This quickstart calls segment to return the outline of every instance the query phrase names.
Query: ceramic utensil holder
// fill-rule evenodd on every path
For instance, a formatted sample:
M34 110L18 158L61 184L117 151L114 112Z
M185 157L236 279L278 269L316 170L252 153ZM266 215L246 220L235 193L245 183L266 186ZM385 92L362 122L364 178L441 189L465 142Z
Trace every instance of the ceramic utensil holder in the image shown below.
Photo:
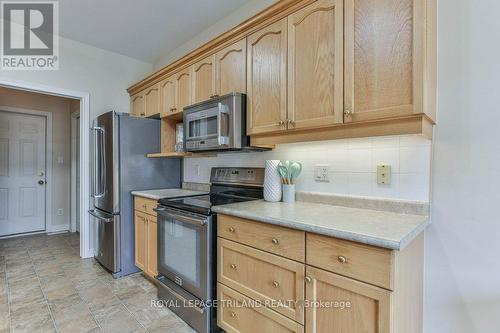
M283 190L282 188L283 194L283 202L287 203L291 203L295 202L295 184L283 184Z
M264 189L264 200L271 202L277 202L281 201L282 195L281 179L278 170L278 164L281 162L278 160L267 160L265 166Z

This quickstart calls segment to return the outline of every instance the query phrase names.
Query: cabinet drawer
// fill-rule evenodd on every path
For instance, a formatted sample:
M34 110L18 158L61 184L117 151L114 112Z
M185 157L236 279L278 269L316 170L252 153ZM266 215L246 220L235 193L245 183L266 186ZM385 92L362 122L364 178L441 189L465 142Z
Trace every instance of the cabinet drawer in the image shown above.
M264 307L252 306L252 300L237 292L219 283L218 284L218 301L220 304L217 314L217 322L219 327L230 333L262 332L285 333L303 333L303 326L271 310Z
M244 219L225 215L218 215L218 236L260 249L272 253L301 262L305 262L305 232L272 225L268 224Z
M306 263L319 268L336 273L391 290L393 286L393 256L392 251L385 249L329 237L307 233L307 252Z
M157 207L157 201L152 199L143 198L143 197L136 196L135 199L135 210L139 211L155 216L157 216L157 214L153 209Z
M300 263L224 239L218 237L218 281L256 300L265 302L272 301L280 301L276 306L272 306L274 310L298 322L303 323L304 277L305 264Z

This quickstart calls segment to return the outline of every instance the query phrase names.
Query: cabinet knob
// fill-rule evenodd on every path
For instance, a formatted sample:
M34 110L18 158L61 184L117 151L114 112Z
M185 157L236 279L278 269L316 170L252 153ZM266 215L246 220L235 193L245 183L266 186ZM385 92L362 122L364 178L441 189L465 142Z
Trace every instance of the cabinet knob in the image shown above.
M278 126L283 127L285 125L285 121L282 120L278 122L277 125Z
M275 238L274 239L273 237L272 242L274 245L278 245L279 244L279 240Z
M342 264L347 263L347 258L344 256L338 256L338 258L337 258L340 263Z
M352 113L352 108L350 106L346 106L344 110L344 116L347 117L351 117L353 112Z
M230 316L234 318L237 316L235 312L230 312Z
M295 123L296 125L295 121L294 121L290 119L288 119L287 122L288 124L294 127L295 127Z
M308 276L307 277L306 275L305 280L307 283L311 283L312 282L312 278Z
M144 116L145 116L145 113L143 112L139 115Z
M236 270L237 267L236 264L231 264L230 267L231 269Z
M228 231L232 233L236 232L234 231L236 230L232 227L229 227Z
M273 286L276 288L278 288L280 284L279 283L278 281L273 281Z

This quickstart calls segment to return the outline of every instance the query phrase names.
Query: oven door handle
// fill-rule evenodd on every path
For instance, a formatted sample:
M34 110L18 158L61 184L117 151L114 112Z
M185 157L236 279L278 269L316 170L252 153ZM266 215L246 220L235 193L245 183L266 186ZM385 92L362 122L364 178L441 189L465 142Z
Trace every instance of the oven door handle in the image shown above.
M167 211L167 209L163 208L154 208L153 210L157 212L159 214L163 216L169 217L184 222L195 225L198 225L205 226L207 222L207 219L197 218L196 218L186 215L174 213Z
M171 288L164 284L162 284L162 287L166 288L170 293L183 302L184 305L186 305L190 303L190 301L175 291ZM205 310L204 308L201 308L197 306L192 306L192 308L201 314L204 314Z

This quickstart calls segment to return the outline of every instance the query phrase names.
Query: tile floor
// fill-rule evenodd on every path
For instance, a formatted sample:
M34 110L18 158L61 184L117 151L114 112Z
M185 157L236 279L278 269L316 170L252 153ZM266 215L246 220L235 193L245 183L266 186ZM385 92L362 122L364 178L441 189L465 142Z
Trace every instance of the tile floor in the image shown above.
M168 309L151 307L151 300L156 299L156 287L139 273L134 275L115 280L93 259L80 259L79 254L79 239L77 234L66 233L55 235L37 235L0 240L0 333L9 332L121 332L171 332L180 333L195 332Z

